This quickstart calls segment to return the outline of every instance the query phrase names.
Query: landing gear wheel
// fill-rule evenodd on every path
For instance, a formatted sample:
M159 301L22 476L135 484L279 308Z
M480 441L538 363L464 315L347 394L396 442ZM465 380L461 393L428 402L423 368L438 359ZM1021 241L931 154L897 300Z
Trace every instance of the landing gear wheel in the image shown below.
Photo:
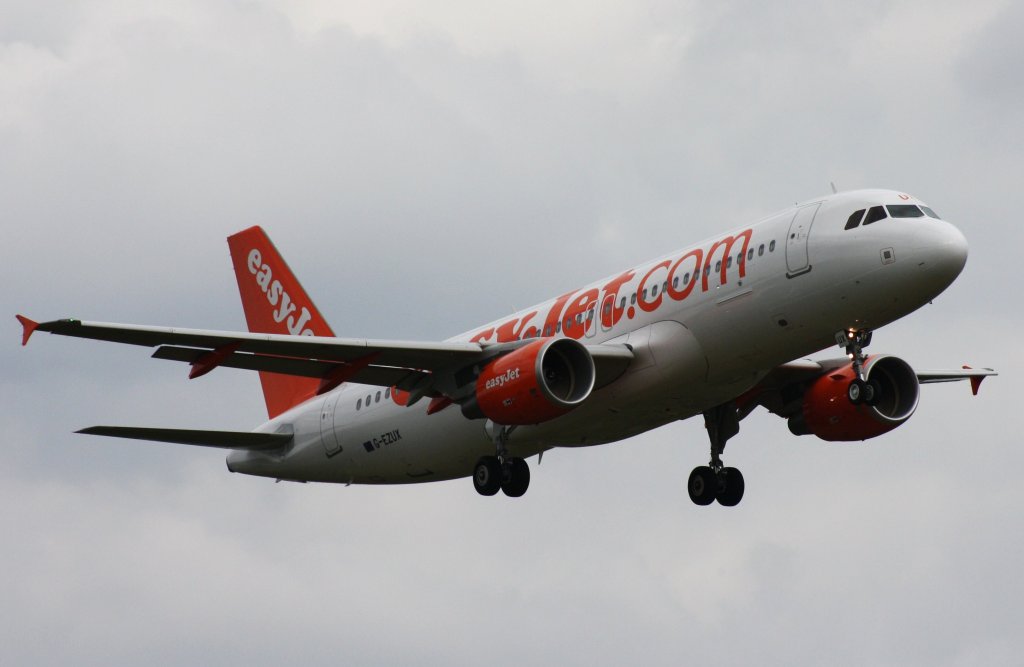
M741 473L737 468L724 467L718 476L719 484L719 490L717 496L717 500L720 505L731 507L737 505L743 497L745 486L743 477Z
M530 481L530 472L529 467L525 460L518 458L512 458L509 462L507 477L501 484L501 489L506 496L513 497L521 497L527 491Z
M695 504L702 506L710 505L715 499L718 493L719 485L718 479L713 469L709 466L699 466L692 471L689 477L688 484L688 492L691 499Z
M882 397L882 392L881 387L877 381L878 380L869 380L866 385L868 391L866 392L864 402L867 405L872 407L878 405Z
M502 469L499 461L496 456L484 456L479 459L474 469L473 476L473 484L479 494L486 496L494 496L502 486Z
M859 405L867 400L867 396L869 391L867 383L863 380L859 379L855 379L849 383L847 394L849 401L854 405Z

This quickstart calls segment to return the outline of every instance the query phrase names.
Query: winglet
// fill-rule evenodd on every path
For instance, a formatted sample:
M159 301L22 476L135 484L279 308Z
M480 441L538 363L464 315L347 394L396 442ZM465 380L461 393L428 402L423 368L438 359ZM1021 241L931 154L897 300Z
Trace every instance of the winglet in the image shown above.
M969 379L971 386L973 395L977 396L979 391L980 385L987 375L971 375ZM973 370L973 368L967 365L963 365L963 369L968 370Z
M33 332L39 327L39 323L29 318L17 313L16 318L22 324L23 328L22 346L26 346Z

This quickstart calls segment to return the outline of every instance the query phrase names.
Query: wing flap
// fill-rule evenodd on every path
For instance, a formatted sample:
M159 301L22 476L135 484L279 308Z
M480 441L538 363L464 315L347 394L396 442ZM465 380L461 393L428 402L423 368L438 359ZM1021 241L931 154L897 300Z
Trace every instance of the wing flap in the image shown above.
M238 369L260 371L322 379L349 368L349 364L297 358L235 352L220 359L218 365ZM370 365L359 369L347 376L349 381L364 384L383 386L393 386L401 383L411 376L425 376L425 373L405 368ZM192 364L200 360L209 351L201 349L165 345L158 347L152 356L161 359L186 362Z
M270 433L183 429L104 426L94 426L77 431L77 433L84 434L182 444L229 449L260 451L278 449L288 444L294 437L289 433Z

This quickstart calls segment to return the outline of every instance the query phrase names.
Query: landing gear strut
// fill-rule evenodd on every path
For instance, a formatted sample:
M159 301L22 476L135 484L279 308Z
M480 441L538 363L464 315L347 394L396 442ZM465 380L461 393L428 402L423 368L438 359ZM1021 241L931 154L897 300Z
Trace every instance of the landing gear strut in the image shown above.
M858 330L856 331L841 331L836 333L836 341L839 346L843 347L852 360L852 368L856 377L849 384L847 392L849 401L854 405L865 404L870 406L877 405L880 399L880 388L875 382L865 380L863 365L867 358L863 351L871 342L872 332L868 330Z
M688 482L688 492L691 499L695 504L705 506L717 500L722 506L736 506L743 496L745 486L743 477L738 469L724 466L721 457L727 440L739 432L739 419L735 403L730 402L716 407L704 413L705 423L710 441L711 458L708 466L699 466L691 472Z
M488 429L495 443L496 456L482 456L474 467L473 478L474 486L480 495L493 496L500 490L510 497L520 497L525 494L530 482L530 471L528 465L524 459L510 456L506 445L514 426L502 426L488 423Z

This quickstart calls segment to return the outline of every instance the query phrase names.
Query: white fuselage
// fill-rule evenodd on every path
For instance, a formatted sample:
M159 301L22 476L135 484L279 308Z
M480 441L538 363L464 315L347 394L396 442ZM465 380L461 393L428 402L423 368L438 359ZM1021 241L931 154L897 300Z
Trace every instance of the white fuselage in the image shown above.
M507 446L514 455L525 458L553 447L588 446L620 440L675 420L691 417L739 396L778 365L828 347L839 330L876 329L917 309L943 291L962 270L968 249L964 236L951 224L931 217L887 218L871 224L844 229L852 212L878 205L922 203L896 191L872 190L842 193L796 205L753 224L648 262L456 337L452 341L503 342L538 336L571 337L588 346L610 343L628 343L636 356L623 376L596 390L579 408L550 422L514 429ZM296 407L261 426L259 432L294 432L294 444L282 454L235 451L227 456L231 471L293 480L353 483L410 483L469 476L477 459L496 450L487 420L465 418L457 404L428 416L426 400L407 407L392 400L391 391L375 386L348 384Z

